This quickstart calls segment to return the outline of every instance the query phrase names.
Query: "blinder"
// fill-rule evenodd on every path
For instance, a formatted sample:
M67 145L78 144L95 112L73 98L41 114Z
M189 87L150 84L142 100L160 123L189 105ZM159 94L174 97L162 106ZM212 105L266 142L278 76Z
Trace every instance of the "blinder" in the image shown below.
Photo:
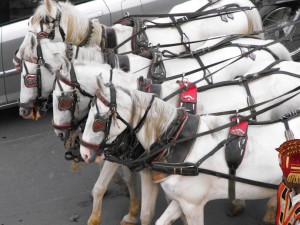
M103 131L101 132L106 132L108 125L108 120L109 118L101 116L98 114L96 114L93 124L93 127L92 128L94 133L98 132Z
M24 78L24 82L25 86L29 88L38 87L38 79L37 75L33 74L27 74L22 78Z
M68 93L63 93L63 95L58 98L58 107L59 111L67 111L65 110L73 111L75 106L75 103L77 98L76 93L72 92L66 92Z
M100 92L97 92L97 96L93 99L93 105L95 105L97 112L97 114L95 115L93 124L92 129L94 133L99 132L101 131L105 133L105 141L106 141L109 135L111 123L112 123L112 115L114 114L115 110L115 108L111 108L111 106L107 100L105 98ZM98 99L106 104L108 104L109 107L110 105L110 115L107 115L101 116L99 110L97 103L96 104L97 99Z

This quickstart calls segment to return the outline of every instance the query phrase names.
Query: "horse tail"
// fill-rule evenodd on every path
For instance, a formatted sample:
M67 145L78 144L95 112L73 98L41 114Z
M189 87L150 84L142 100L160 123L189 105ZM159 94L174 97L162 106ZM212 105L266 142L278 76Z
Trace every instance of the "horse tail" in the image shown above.
M230 0L230 3L233 3L238 5L241 7L255 7L250 10L246 10L244 11L248 19L248 32L250 33L258 31L260 31L263 29L262 20L258 10L257 9L253 3L249 0ZM254 35L259 38L263 39L264 37L263 33L261 33L257 35ZM228 0L228 2L226 1L227 5L229 2Z
M283 44L279 43L274 43L276 44L273 44L267 47L273 54L277 56L280 60L293 61L292 57L289 51ZM269 41L272 42L272 40Z

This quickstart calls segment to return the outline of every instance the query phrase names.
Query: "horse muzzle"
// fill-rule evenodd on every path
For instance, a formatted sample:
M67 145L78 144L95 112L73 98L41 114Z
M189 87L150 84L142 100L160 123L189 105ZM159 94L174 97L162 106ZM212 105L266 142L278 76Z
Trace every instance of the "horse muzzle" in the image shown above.
M29 108L20 107L19 110L19 115L25 119L37 120L41 118L41 113L40 115L39 107L35 107Z
M80 149L80 153L83 160L87 163L91 163L96 162L98 163L102 161L103 159L104 161L104 155L99 155L98 156L97 151L95 151L81 145Z

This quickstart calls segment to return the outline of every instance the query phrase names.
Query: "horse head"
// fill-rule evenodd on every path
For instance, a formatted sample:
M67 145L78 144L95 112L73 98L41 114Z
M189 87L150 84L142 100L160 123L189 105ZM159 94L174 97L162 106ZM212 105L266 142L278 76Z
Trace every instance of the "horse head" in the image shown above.
M52 124L54 128L56 134L61 140L65 142L66 147L73 148L72 146L67 147L68 143L74 143L74 140L78 138L78 134L80 134L82 128L82 124L84 124L86 116L88 112L91 98L90 89L84 87L84 90L77 82L73 82L69 71L56 71L56 79L54 84L53 97L53 119ZM78 72L77 75L78 78Z
M27 119L38 119L41 117L40 112L46 105L45 103L52 91L53 90L54 72L63 66L61 52L57 49L63 48L64 44L61 43L56 45L61 45L61 47L53 48L55 44L50 42L49 40L38 40L36 36L32 32L28 32L26 35L18 53L20 58L22 59L22 64L24 68L21 73L22 80L21 78L20 103L20 107L19 112L21 116Z
M28 26L28 30L35 33L38 37L51 39L55 42L71 42L77 45L83 39L87 29L90 25L88 18L78 10L74 5L69 2L57 2L50 0L44 0L44 4L41 4L36 10L32 17L30 18Z
M128 126L132 122L131 119L132 100L130 96L130 91L120 87L116 87L110 83L104 86L104 81L101 74L99 75L98 84L99 89L97 89L96 94L92 102L86 123L83 135L82 136L80 150L82 158L87 162L94 162L95 160L98 162L104 158L103 153L104 148L111 145L116 139Z
M59 3L49 0L45 0L43 4L36 8L35 12L31 18L29 19L28 26L28 31L30 31L34 33L40 38L48 38L54 41L55 42L61 42L65 40L65 31L66 27L64 26L63 25L63 18L64 19L62 15L61 3Z

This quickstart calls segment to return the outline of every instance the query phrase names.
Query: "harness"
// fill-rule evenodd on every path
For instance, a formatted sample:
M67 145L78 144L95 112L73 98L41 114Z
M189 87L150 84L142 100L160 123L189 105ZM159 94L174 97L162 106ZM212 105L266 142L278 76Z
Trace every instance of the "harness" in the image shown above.
M117 39L115 31L113 28L102 25L101 27L102 29L101 41L100 45L101 49L114 49L114 48L117 44ZM116 52L117 52L117 50L113 50Z
M145 28L143 20L139 18L134 17L130 17L128 18L124 18L116 22L115 24L120 24L133 27L133 34L131 38L131 44L132 50L135 54L139 54L141 51L141 49L148 48L149 44L149 41L144 28ZM116 50L116 47L120 47L120 45L116 45L112 47L114 47L114 50Z
M181 80L176 82L179 84L180 88L182 88L186 87L187 88L180 93L180 97L179 99L178 106L181 107L185 108L190 114L196 114L197 110L197 89L196 85L188 87L187 87L190 84L190 82L185 81Z
M106 48L103 54L104 56L104 62L110 65L112 69L113 68L118 68L124 71L125 72L129 72L130 70L130 64L129 59L127 55L119 55L115 53L112 49L108 48L107 50Z
M51 65L45 62L44 57L43 59L42 49L39 41L38 40L37 49L37 62L30 62L37 65L36 74L29 74L27 66L25 61L23 62L25 71L26 71L26 75L24 77L24 83L26 87L31 88L37 88L37 97L32 102L22 103L21 103L19 99L19 106L23 108L30 109L34 109L37 107L41 109L42 111L46 111L48 110L48 106L50 99L49 97L45 98L42 95L42 87L41 70L41 66L45 67L53 76L53 69Z
M243 159L245 153L248 136L247 138L247 131L249 122L247 121L243 121L241 122L237 122L237 125L235 125L231 126L229 131L228 138L229 139L234 139L234 140L225 145L225 158L229 169L229 173L232 177L236 175L236 171L238 167L241 163ZM228 180L229 184L228 186L229 198L231 199L235 199L235 182L232 180ZM239 115L233 115L235 116L231 116L231 121L233 122L237 121L242 117Z
M41 31L37 33L37 37L40 38L48 38L52 40L54 40L55 36L55 28L58 27L59 29L59 31L64 42L65 40L65 33L63 29L60 25L61 19L61 11L58 10L56 17L57 18L53 18L48 16L43 20L40 21L40 25ZM53 25L51 31L48 33L44 31L43 30L43 23L48 24L53 23Z
M70 80L65 77L58 70L56 73L56 77L54 83L55 86L57 84L62 94L58 99L58 111L69 111L71 115L70 123L56 125L52 119L52 125L55 129L60 130L69 130L72 137L78 135L78 129L83 130L85 126L85 122L87 117L87 115L80 120L76 120L75 115L76 105L78 101L78 97L77 92L78 91L83 95L90 98L94 97L81 88L81 87L77 80L76 75L73 64L71 62L70 78L72 79ZM80 154L78 146L78 142L75 137L75 139L70 140L74 143L68 143L71 141L65 142L65 147L69 150L65 152L65 160L73 160L77 162L83 161ZM72 87L72 90L69 92L64 91L62 87L60 81L67 85Z

